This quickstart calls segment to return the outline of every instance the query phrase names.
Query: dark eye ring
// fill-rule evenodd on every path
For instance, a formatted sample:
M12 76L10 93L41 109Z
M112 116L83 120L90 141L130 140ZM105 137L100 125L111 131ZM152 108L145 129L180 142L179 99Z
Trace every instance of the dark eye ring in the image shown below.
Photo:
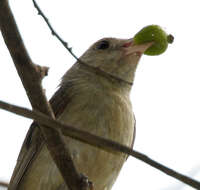
M96 47L96 49L102 49L100 50L108 49L110 45L108 41L104 40L100 42L99 42Z

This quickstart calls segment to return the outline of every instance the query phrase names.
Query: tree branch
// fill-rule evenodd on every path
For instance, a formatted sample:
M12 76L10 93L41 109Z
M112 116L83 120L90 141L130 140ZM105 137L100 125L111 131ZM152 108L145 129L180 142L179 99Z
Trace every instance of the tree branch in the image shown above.
M90 69L92 69L96 74L100 74L106 77L115 79L115 80L126 83L127 84L132 86L133 84L132 82L126 81L125 80L120 78L121 77L116 76L113 74L105 72L102 70L100 68L91 66L88 64L79 59L73 52L71 47L69 47L67 42L63 40L60 36L55 30L50 23L48 19L42 11L38 5L35 0L32 0L35 8L37 9L39 15L42 17L49 28L53 36L55 36L67 50L79 63L89 68Z
M32 0L35 8L37 9L39 16L40 14L45 21L51 31L52 35L54 35L62 44L74 58L78 61L80 61L78 57L72 52L72 48L68 46L68 43L61 38L54 29L51 25L48 19L44 14L40 8L35 1L36 0Z
M175 178L180 181L194 188L199 189L200 189L200 182L197 181L179 173L153 160L147 156L139 152L135 151L128 147L120 144L111 140L100 137L81 130L68 125L62 124L62 123L55 120L40 112L36 111L32 111L28 109L20 107L0 101L0 108L17 114L34 120L38 122L55 130L61 129L63 135L71 137L91 145L94 146L98 147L110 152L116 151L130 155L140 160L161 171L170 176Z
M43 113L46 114L52 118L54 118L53 112L47 100L42 88L41 84L42 76L40 70L38 73L38 67L33 64L31 59L28 54L24 45L13 16L8 4L8 0L0 0L0 28L5 42L10 53L17 70L32 106L33 110L38 110ZM56 131L50 128L40 126L41 131L51 155L62 175L65 182L68 186L70 190L76 190L80 189L80 184L82 184L80 175L76 169L70 154L63 141L58 131Z
M0 181L0 187L3 187L8 188L8 183Z

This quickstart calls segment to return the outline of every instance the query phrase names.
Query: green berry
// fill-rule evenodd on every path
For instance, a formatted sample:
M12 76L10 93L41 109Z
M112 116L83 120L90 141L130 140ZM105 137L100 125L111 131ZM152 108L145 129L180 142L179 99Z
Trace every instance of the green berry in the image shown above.
M154 42L154 44L145 51L144 54L149 55L159 55L163 53L167 49L168 45L168 43L172 43L174 39L175 38L171 35L167 35L166 33L160 26L156 25L150 25L145 27L137 33L134 37L134 44L143 44L149 42Z

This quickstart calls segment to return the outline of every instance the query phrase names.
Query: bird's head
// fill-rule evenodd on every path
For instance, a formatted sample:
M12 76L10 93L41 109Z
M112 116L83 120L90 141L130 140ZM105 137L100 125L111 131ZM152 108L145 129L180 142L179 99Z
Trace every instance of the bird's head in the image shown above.
M143 44L137 45L134 44L133 39L125 39L107 38L103 38L92 45L80 58L81 61L86 64L95 69L103 74L107 75L107 76L116 80L119 80L120 82L124 82L128 84L132 84L134 78L134 74L138 63L144 51L152 45L152 42Z

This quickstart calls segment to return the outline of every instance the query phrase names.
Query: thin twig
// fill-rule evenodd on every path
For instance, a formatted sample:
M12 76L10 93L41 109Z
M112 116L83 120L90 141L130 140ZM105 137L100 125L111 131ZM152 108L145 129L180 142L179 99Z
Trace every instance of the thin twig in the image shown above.
M55 36L67 50L77 61L78 62L83 65L90 69L91 69L97 74L103 75L103 76L111 78L116 80L120 82L123 82L129 85L133 85L133 83L125 80L119 77L114 75L115 74L108 73L102 70L98 67L95 67L91 66L84 62L80 59L73 53L72 48L68 46L68 43L61 38L55 30L50 23L48 19L42 11L38 5L35 0L32 0L35 8L37 9L38 13L38 15L42 16L42 17L46 23L50 30L53 36Z
M130 155L140 160L161 171L168 175L173 177L194 188L199 189L200 189L200 182L193 179L177 172L153 160L147 156L137 151L135 151L128 147L120 144L111 140L100 137L78 129L73 127L73 126L66 125L62 123L52 119L44 114L36 111L32 111L26 108L24 108L10 104L0 101L0 108L11 112L28 118L33 119L40 123L44 125L52 128L56 130L59 129L61 130L63 135L71 137L91 145L94 146L98 147L110 152L116 151Z
M68 46L68 43L61 38L54 29L51 25L48 19L44 14L40 8L35 1L36 0L33 0L34 7L38 10L38 14L42 16L42 17L45 21L51 31L52 35L54 35L63 45L74 58L78 61L80 61L78 57L72 52L72 48Z
M8 186L9 184L5 182L0 181L0 187L3 187L8 188Z

